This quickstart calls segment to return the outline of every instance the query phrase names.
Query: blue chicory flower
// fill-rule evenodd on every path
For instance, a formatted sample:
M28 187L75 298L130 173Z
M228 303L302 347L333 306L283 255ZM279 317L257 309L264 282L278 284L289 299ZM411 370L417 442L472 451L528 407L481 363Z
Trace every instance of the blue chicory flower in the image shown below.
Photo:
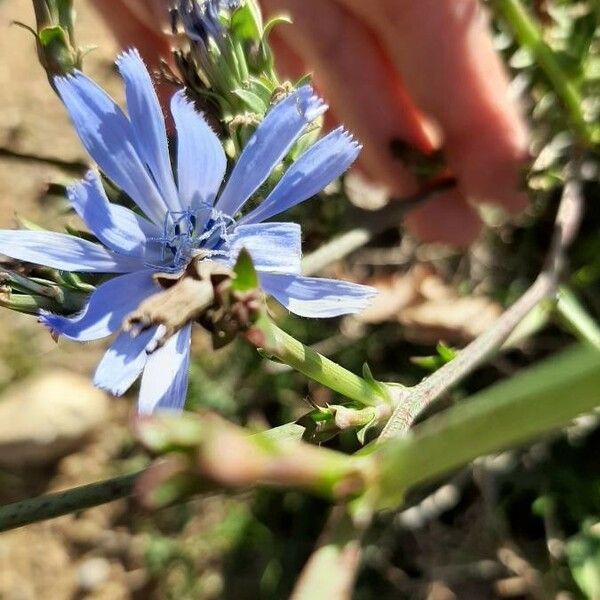
M294 313L306 317L328 317L361 311L375 294L372 288L342 281L301 276L301 228L295 223L263 221L315 195L350 166L361 148L343 128L335 129L309 148L287 170L276 186L259 206L239 217L244 204L260 187L312 121L327 109L309 86L302 87L272 107L247 144L225 184L226 160L220 140L179 90L172 98L171 110L177 131L177 185L173 174L162 112L149 74L136 50L123 53L116 62L125 84L128 117L106 93L81 72L55 79L56 87L85 148L107 176L135 202L144 215L108 202L98 172L92 169L83 180L68 188L68 201L102 244L66 234L44 231L0 230L0 252L12 258L66 271L119 274L98 285L80 314L69 317L43 313L39 319L56 334L81 342L103 338L119 331L124 318L149 296L161 290L152 276L158 272L180 272L199 250L206 259L233 266L241 249L246 247L255 263L262 289ZM187 389L191 322L169 338L163 347L151 351L159 330L156 326L135 337L121 330L101 361L94 376L94 384L116 395L124 393L142 373L138 411L149 414L156 409L182 409Z

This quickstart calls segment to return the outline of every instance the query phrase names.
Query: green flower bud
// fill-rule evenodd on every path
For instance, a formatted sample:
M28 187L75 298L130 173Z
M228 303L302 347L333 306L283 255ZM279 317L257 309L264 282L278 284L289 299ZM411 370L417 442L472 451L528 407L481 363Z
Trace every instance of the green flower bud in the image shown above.
M75 16L72 0L32 0L36 19L36 42L38 55L40 62L46 71L51 82L54 76L67 74L80 67L82 55L75 42L73 25Z

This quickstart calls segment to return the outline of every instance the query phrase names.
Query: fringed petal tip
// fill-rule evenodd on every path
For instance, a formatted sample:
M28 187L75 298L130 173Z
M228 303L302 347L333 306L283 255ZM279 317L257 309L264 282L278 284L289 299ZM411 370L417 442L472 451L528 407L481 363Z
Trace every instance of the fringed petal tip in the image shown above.
M185 89L180 89L174 93L171 97L170 103L172 111L178 107L182 109L186 109L192 111L196 117L200 118L213 134L218 137L217 133L207 120L203 112L198 110L194 102L189 99L186 93ZM184 136L186 133L184 129Z
M53 83L57 88L60 94L61 90L59 88L64 88L65 85L70 84L82 77L85 77L83 73L79 69L75 69L69 73L53 76Z
M176 105L182 108L189 108L193 110L200 116L203 116L201 112L196 110L194 103L188 98L186 94L185 89L180 89L175 92L171 97L170 102L172 106Z
M136 47L130 47L125 49L120 52L115 60L116 66L120 69L124 61L133 60L141 62L145 66L144 61L139 51Z
M324 101L324 100L314 93L312 86L308 85L304 85L291 94L297 98L296 106L298 110L307 122L310 122L316 119L325 113L329 107Z
M361 142L357 140L355 136L344 127L340 125L335 131L339 131L341 136L345 142L348 142L355 150L357 154L362 150L363 146Z
M73 203L76 197L81 191L82 187L99 184L100 178L99 173L94 169L89 169L82 178L73 182L66 187L66 195L70 203Z

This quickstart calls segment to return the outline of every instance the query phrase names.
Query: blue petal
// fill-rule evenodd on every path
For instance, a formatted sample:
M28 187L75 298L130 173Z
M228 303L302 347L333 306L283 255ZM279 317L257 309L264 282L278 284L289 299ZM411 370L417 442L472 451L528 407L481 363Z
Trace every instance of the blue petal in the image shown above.
M241 249L245 248L250 254L257 270L294 274L301 274L301 229L299 225L294 223L274 223L265 223L244 225L236 227L229 241L230 246L229 265L233 266Z
M319 318L332 317L345 314L356 313L366 308L377 292L374 288L367 286L337 280L268 273L259 273L261 285L265 292L273 297L291 312L304 317Z
M40 321L55 333L76 341L88 341L108 336L119 329L125 317L139 306L144 299L160 290L159 286L155 283L152 277L152 271L144 270L113 278L99 286L90 296L88 303L80 313L73 317L67 317L45 313L40 316Z
M173 211L182 211L174 181L169 152L164 117L149 73L139 53L135 48L120 55L116 62L119 70L124 80L128 114L131 122L135 144L138 154L148 167L167 206Z
M345 172L358 156L361 146L355 141L353 137L342 128L338 128L319 140L300 156L287 170L277 185L265 200L255 209L241 219L239 223L254 223L263 221L308 199L325 188L325 186Z
M120 333L103 357L96 370L94 377L94 385L117 396L123 395L135 381L142 371L148 359L146 349L157 331L156 327L143 332L133 339L127 332Z
M23 230L0 230L0 253L15 259L65 271L93 272L106 273L124 273L134 271L144 267L140 258L118 255L95 243L70 235L52 232Z
M188 208L195 209L212 205L223 179L226 167L226 157L219 139L203 118L186 99L183 90L174 94L171 101L171 109L175 122L178 135L177 160L178 183L181 202L184 209Z
M149 357L141 381L138 408L140 414L152 414L156 409L175 410L181 410L184 405L187 391L190 354L191 322L170 338L165 345L154 352Z
M69 187L67 192L70 203L78 214L100 241L117 253L140 257L145 257L149 238L160 236L160 231L156 226L127 208L109 203L99 178L95 172L90 171L83 180Z
M80 72L75 72L72 76L54 78L55 85L68 111L72 121L85 148L107 176L121 189L126 192L148 217L156 223L162 225L167 207L137 151L136 142L131 123L112 99L92 81Z
M309 123L324 113L327 107L313 92L311 86L303 86L273 107L266 116L246 145L215 207L222 212L233 216L268 177L271 172L282 160Z

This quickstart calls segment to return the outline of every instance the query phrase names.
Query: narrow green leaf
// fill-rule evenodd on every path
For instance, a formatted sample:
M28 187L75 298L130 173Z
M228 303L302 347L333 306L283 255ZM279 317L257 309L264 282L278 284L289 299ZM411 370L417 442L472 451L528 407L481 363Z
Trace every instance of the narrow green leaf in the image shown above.
M269 36L274 27L284 24L292 24L292 20L289 16L285 15L276 15L267 21L264 27L262 39L262 44L266 45L268 41Z
M255 113L258 115L264 115L267 110L268 106L260 96L249 90L238 88L232 91L232 93L242 100L250 111Z
M259 41L262 33L262 21L259 9L253 5L253 1L249 1L236 9L231 16L230 29L231 34L234 39L243 41L250 40Z

